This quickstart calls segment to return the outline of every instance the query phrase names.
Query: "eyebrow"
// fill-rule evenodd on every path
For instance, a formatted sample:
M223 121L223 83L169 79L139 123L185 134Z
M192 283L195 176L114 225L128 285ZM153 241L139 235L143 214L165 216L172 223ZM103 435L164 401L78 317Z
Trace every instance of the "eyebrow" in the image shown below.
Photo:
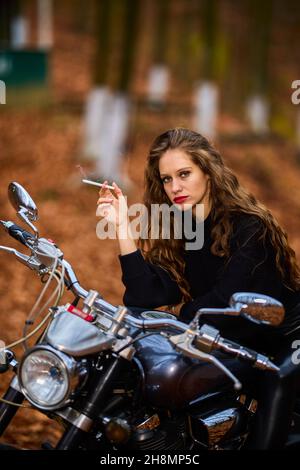
M177 173L181 172L185 170L192 169L192 167L186 167L176 170L176 174ZM160 176L161 177L167 176L167 174L161 173Z

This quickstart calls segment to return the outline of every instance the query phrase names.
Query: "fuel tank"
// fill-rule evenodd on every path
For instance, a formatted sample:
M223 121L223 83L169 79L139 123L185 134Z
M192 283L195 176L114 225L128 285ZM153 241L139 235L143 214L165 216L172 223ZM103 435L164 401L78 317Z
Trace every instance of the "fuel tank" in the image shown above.
M156 334L140 340L136 345L137 352L136 357L138 359L143 370L144 380L144 395L146 400L154 406L168 409L185 407L191 402L204 395L218 392L221 390L233 390L233 383L221 370L211 363L189 358L176 351L166 338L158 334ZM217 358L236 375L243 384L252 380L254 376L254 370L247 365L242 364L237 360L228 359L224 354L216 353Z

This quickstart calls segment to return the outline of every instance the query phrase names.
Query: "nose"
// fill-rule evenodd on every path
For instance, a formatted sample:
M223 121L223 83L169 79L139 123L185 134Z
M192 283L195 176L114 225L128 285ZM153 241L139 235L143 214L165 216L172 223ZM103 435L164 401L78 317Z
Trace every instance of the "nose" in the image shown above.
M171 187L172 193L176 194L177 193L181 191L182 189L182 185L181 187L180 181L175 178L174 177L172 181L172 185Z

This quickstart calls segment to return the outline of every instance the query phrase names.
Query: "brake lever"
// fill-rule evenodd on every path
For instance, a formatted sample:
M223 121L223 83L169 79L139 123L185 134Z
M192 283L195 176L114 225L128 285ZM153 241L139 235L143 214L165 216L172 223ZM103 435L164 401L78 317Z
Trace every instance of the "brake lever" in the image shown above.
M45 266L32 257L24 254L20 252L13 248L0 245L0 249L9 253L14 254L18 261L25 265L31 269L36 271L41 272Z
M198 329L188 328L183 334L175 335L168 338L170 342L174 345L177 350L187 356L193 358L207 361L213 364L220 369L234 382L234 386L235 390L241 390L242 386L241 382L233 375L231 371L220 362L216 357L212 355L195 348L192 343L194 342L196 336L198 336Z

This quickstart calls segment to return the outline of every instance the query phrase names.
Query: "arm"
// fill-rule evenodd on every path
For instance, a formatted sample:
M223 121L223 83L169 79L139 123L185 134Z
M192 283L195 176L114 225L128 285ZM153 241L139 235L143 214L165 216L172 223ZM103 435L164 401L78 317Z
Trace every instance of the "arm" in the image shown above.
M158 266L148 262L144 259L140 250L136 251L119 257L122 270L122 280L126 288L123 300L125 305L151 308L155 308L169 304L175 304L180 302L182 295L176 282L172 279L167 271Z
M156 308L165 305L178 303L181 299L181 293L176 282L172 279L167 271L156 265L146 262L141 253L137 248L135 241L131 232L128 216L127 202L120 188L113 182L115 197L109 189L101 189L99 195L97 215L104 217L108 222L112 223L115 227L120 249L120 260L122 271L122 280L126 288L123 301L125 305L149 308Z
M241 225L235 232L231 241L231 257L220 273L217 281L214 287L204 295L196 298L182 306L180 310L180 318L184 321L188 322L193 318L197 310L206 307L227 307L232 294L239 291L248 291L257 292L277 298L281 295L282 283L275 264L275 258L273 249L268 241L264 244L260 238L262 226L260 221L252 219L251 223Z

